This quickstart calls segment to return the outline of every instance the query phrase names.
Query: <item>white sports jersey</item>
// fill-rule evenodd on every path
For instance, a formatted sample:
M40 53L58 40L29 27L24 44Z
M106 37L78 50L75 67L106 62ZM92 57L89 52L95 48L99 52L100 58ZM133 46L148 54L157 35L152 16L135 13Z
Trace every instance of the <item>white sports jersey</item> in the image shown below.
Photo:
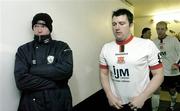
M122 42L118 42L114 41L109 43L106 43L103 47L101 51L100 58L100 68L105 68L109 69L110 73L110 84L112 91L114 94L122 99L123 104L125 104L129 103L131 98L137 96L144 91L150 80L149 77L149 68L153 70L162 67L161 60L160 62L159 52L160 52L153 42L151 40L139 38L131 36L126 40Z
M178 62L180 59L180 42L174 37L166 36L163 40L159 40L158 38L152 41L154 41L154 42L161 52L163 67L164 65L164 75L167 76L175 76L180 75L180 74L179 70L171 70L171 68L172 64L177 63L178 63Z

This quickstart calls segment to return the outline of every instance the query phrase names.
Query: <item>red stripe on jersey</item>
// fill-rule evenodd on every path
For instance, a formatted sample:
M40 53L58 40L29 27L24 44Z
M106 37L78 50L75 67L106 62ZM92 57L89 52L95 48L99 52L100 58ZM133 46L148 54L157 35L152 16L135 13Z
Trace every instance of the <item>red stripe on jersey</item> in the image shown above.
M125 40L121 41L117 41L115 42L119 45L123 45L126 44L132 40L133 38L133 36L131 34L130 36L125 39Z
M163 67L162 63L152 66L148 67L151 69L149 70L153 70Z
M101 69L108 69L108 66L107 65L103 65L101 64L99 65Z

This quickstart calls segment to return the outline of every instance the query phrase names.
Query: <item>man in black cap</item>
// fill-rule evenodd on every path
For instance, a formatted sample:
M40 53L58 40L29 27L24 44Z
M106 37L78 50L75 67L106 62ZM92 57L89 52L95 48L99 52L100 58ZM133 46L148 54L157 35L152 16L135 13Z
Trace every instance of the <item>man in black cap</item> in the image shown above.
M52 23L53 21L50 16L46 13L39 13L34 16L32 23L32 27L34 34L34 40L23 45L18 48L16 55L15 63L15 67L14 71L17 88L21 91L21 96L18 111L72 111L72 99L70 89L68 85L68 81L72 75L73 69L73 62L72 51L67 43L60 41L52 40L51 36L52 28Z

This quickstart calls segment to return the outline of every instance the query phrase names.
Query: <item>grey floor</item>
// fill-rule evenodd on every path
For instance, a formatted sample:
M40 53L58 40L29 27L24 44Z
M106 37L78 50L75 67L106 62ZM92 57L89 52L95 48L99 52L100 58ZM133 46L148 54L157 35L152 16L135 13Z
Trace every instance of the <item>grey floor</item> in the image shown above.
M166 111L166 110L168 107L170 103L169 101L162 101L161 99L160 104L160 106L158 111ZM180 111L180 102L178 102L175 107L175 111Z

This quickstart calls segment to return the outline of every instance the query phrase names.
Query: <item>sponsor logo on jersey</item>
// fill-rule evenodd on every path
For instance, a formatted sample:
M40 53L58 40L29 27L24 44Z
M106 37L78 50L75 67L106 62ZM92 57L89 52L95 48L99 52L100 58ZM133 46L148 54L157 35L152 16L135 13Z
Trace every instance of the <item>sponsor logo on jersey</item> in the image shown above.
M128 55L128 53L122 52L118 52L120 53L115 53L116 56L121 55Z
M125 68L126 69L117 69L114 65L113 67L113 72L111 73L113 78L113 80L120 82L129 82L129 69Z
M160 54L161 57L164 58L166 57L166 51L161 51Z

